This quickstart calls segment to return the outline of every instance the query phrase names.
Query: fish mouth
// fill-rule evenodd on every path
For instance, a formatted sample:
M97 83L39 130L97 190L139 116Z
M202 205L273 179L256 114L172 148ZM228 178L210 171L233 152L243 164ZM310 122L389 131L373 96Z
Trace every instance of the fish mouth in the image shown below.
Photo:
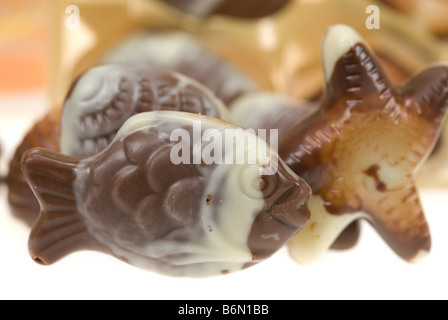
M286 226L296 229L301 228L306 224L310 217L310 213L303 196L304 192L297 181L284 190L280 195L272 204L268 209L269 214L275 219Z

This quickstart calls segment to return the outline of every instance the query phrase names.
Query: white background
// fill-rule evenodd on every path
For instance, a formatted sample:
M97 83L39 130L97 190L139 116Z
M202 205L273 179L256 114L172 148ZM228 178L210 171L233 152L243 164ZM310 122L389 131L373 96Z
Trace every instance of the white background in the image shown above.
M329 252L316 264L309 266L300 266L290 259L285 248L265 262L238 273L206 279L195 279L173 278L158 275L148 271L138 269L105 254L94 252L77 252L51 266L42 266L32 262L27 250L28 227L11 215L6 201L7 191L3 185L0 190L0 299L211 299L294 299L448 299L448 291L448 190L421 190L422 201L432 230L433 248L431 255L423 262L417 265L411 265L397 258L369 225L364 224L361 240L355 249L343 252ZM1 160L1 172L5 174L8 163L16 147L30 126L46 112L47 106L44 95L36 93L0 97L0 138L3 149Z

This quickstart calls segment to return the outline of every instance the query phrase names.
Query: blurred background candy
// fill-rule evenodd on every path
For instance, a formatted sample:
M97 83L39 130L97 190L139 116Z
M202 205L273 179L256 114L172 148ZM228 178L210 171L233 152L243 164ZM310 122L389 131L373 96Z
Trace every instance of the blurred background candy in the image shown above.
M0 93L15 91L15 92L26 89L42 89L48 82L48 77L47 58L49 48L48 25L49 14L48 7L48 0L3 0L0 4L0 68L1 72L0 81Z
M448 1L444 0L381 0L385 3L411 17L417 25L430 31L436 35L442 37L448 36L448 22L447 18L448 14Z

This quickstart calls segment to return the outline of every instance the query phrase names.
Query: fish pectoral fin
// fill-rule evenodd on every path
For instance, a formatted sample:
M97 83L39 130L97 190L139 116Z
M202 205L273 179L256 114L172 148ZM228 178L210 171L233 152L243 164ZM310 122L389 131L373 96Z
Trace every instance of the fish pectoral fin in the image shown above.
M366 215L362 213L353 213L341 215L335 215L328 213L320 196L313 195L308 203L311 214L311 218L307 225L292 238L288 244L290 254L293 259L300 264L305 265L311 264L318 260L332 245L341 233L354 221L362 218Z
M74 158L65 156L43 149L37 148L26 152L22 159L22 168L27 181L38 200L41 208L41 212L30 233L28 245L31 256L37 263L48 265L55 262L71 252L92 247L95 242L88 232L82 217L77 210L75 195L73 189L73 183L76 176L74 171L79 161Z

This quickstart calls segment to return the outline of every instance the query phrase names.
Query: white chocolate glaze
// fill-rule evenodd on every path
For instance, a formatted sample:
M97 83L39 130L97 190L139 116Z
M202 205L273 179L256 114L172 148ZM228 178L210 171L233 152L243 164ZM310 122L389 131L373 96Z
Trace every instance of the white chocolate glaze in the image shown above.
M328 213L324 206L321 196L312 196L308 204L312 214L309 223L291 239L288 245L290 254L293 259L300 264L307 265L314 263L328 250L342 232L354 221L368 217L363 213L358 213L342 215L335 215Z
M334 70L336 62L354 46L359 43L365 43L364 39L352 28L346 25L339 24L334 26L330 27L322 45L323 58L325 78L328 82Z

